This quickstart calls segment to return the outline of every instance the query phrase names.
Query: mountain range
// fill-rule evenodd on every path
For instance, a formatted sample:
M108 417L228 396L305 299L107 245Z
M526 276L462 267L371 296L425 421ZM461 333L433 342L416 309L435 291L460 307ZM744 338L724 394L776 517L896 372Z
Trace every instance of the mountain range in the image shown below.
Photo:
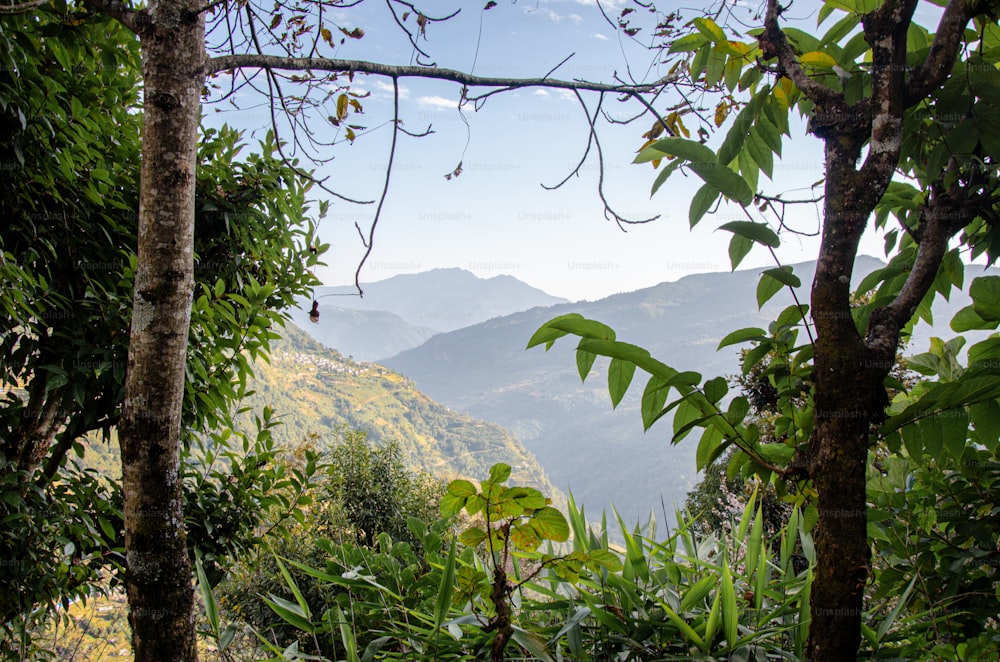
M673 511L698 479L694 457L697 434L672 447L670 420L662 420L644 434L640 418L641 376L616 411L612 409L606 385L606 362L598 361L590 378L582 384L576 369L573 339L560 340L547 354L541 347L525 351L527 341L538 327L558 315L573 312L604 322L616 330L619 339L645 347L658 359L680 370L694 370L706 377L738 373L739 346L716 351L719 341L733 329L752 326L766 327L779 311L794 301L785 289L758 311L755 294L762 268L741 271L692 275L676 281L591 302L566 303L523 311L431 337L425 343L384 361L385 365L408 376L428 395L458 410L500 424L512 432L539 461L557 488L570 490L591 514L614 507L630 522L644 521L652 510L660 521L673 519ZM936 326L917 325L908 353L925 352L930 334L952 336L946 326L954 312L969 302L966 295L955 292L947 302L938 297L934 305ZM807 302L815 263L793 265L803 284L797 291L800 301ZM861 257L855 267L855 283L883 263L873 258ZM969 267L966 282L983 273L981 267Z
M355 286L319 287L313 294L318 303L321 323L311 324L309 318L312 301L303 301L291 312L293 321L320 342L358 360L379 360L420 345L433 335L474 325L487 320L535 307L566 303L566 299L552 296L509 275L503 275L484 279L460 268L441 268L417 274L398 275L384 280L362 284L364 295L360 297Z

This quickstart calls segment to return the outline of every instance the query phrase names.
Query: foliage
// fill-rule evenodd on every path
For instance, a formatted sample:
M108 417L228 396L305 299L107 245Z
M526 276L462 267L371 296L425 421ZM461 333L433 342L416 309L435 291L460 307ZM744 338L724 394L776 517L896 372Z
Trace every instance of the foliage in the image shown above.
M930 319L932 300L964 284L960 248L948 244L956 236L972 255L997 259L995 227L1000 179L996 161L1000 146L990 103L1000 82L996 66L1000 45L995 6L988 3L948 3L939 16L936 34L914 21L915 2L825 2L818 14L818 26L835 14L840 18L820 36L790 27L782 4L767 0L762 28L749 31L747 42L708 16L692 20L689 33L665 49L678 56L673 68L702 92L722 96L712 125L703 117L700 138L722 129L731 108L740 108L717 148L690 139L675 117L673 135L658 140L666 125L650 133L636 160L665 166L653 184L654 192L676 171L693 173L704 182L691 201L689 219L692 228L724 199L746 218L718 226L732 235L728 252L734 269L756 245L775 253L786 230L787 199L760 192L759 175L771 178L794 109L808 119L807 131L825 142L822 237L809 307L798 302L799 277L780 263L762 274L756 296L759 307L786 286L797 299L767 328L738 328L719 344L755 343L743 361L744 374L771 356L767 369L778 392L773 433L780 443L764 444L761 429L750 417L747 397L737 396L723 405L728 389L724 381L676 371L637 346L618 341L608 326L570 314L548 322L532 338L528 346L550 345L564 335L578 335L577 364L585 379L598 355L611 357L607 381L613 406L621 401L638 367L649 374L641 407L645 428L667 414L672 415L675 443L696 427L704 429L697 451L698 468L706 467L730 447L738 448L729 467L796 484L796 496L819 499L817 552L823 572L817 575L808 655L820 661L854 657L862 639L863 590L870 576L870 551L866 541L865 468L870 449L881 432L890 450L897 454L903 441L910 456L936 455L943 445L960 458L970 420L979 428L986 417L980 406L978 419L960 409L996 401L1000 388L996 372L976 370L952 384L916 388L908 405L885 421L890 391L904 387L892 374L899 341L916 318ZM850 282L859 241L868 224L885 234L889 265L864 279L858 292L876 291L864 304L852 309ZM996 327L989 282L978 283L983 301L965 312L965 328ZM945 410L958 411L947 420L924 417Z
M873 505L869 530L875 551L876 584L874 598L912 593L908 609L929 612L934 617L894 652L902 656L928 654L963 659L994 658L1000 650L1000 635L995 618L1000 589L996 574L1000 559L997 498L1000 490L1000 450L996 426L997 401L986 393L983 401L968 405L968 395L941 404L940 396L967 389L968 379L977 378L984 385L982 370L992 371L995 337L969 347L967 365L962 365L959 353L966 341L960 335L947 343L933 338L928 352L909 358L909 365L927 379L908 392L898 394L889 410L891 422L909 421L887 439L891 444L904 444L894 455L872 463L869 470L869 498ZM975 303L982 309L988 299L977 285ZM959 327L967 311L957 314L951 325Z
M302 567L324 567L337 558L341 571L358 570L371 564L392 569L400 578L394 590L404 594L416 576L427 570L420 559L425 545L431 543L433 551L440 551L445 524L427 530L422 521L433 521L443 486L427 474L411 471L403 464L397 442L373 448L363 431L339 429L340 443L320 453L313 463L322 476L298 501L311 504L298 523L289 527L285 535L271 537L265 547L247 551L219 591L220 612L230 618L243 620L268 639L289 645L296 640L293 630L274 622L273 604L281 605L287 592L287 578L293 580L308 613L323 614L334 602L346 610L344 589L328 586L307 573ZM299 650L333 655L339 645L339 639L314 633L298 640ZM379 630L378 620L366 621L363 629ZM245 640L237 645L250 646Z
M544 514L531 525L532 515L545 510L544 498L518 487L505 487L507 468L500 466L480 486L454 481L442 505L447 513L469 505L479 515L492 509L490 532L471 523L446 554L439 535L443 521L431 528L411 519L411 531L424 540L424 562L415 565L411 547L380 536L378 550L320 541L317 545L324 563L310 567L293 560L288 563L300 572L283 573L286 599L272 590L267 602L283 622L305 635L293 650L280 639L262 638L273 655L304 655L303 641L325 638L337 641L336 659L482 659L495 653L501 627L507 627L520 655L539 660L673 659L678 656L725 656L740 660L766 654L794 660L793 651L800 651L805 638L811 570L794 562L794 549L813 549L797 509L775 545L763 537L761 512L755 496L733 524L733 537L696 534L688 517L678 513L680 525L665 541L657 542L655 529L630 531L618 520L626 546L623 551L610 547L606 527L595 531L571 502L569 519ZM535 536L530 533L514 542L515 527L558 540L573 531L572 549L559 556L534 552ZM335 596L319 606L310 599L301 572ZM481 547L491 540L511 554L507 562L488 552L482 557L466 542ZM517 584L495 584L497 566L517 578ZM496 618L506 605L510 620L505 626Z
M117 574L123 551L120 473L78 469L74 463L90 449L106 455L93 433L99 430L112 442L122 399L137 231L140 116L133 111L139 92L139 44L115 21L44 8L33 18L3 17L0 28L0 131L12 149L0 191L0 213L7 223L0 239L0 309L0 346L4 392L0 413L4 521L2 582L4 634L22 657L30 654L29 632L58 606L108 587L107 569ZM258 152L241 158L242 134L225 128L206 132L199 152L197 268L184 421L190 452L184 467L190 546L203 548L210 574L218 578L217 564L253 545L261 523L276 527L299 506L293 504L280 516L272 506L293 484L309 482L307 472L294 475L279 463L269 436L269 411L248 434L232 435L230 413L246 390L252 359L264 356L285 316L281 311L318 281L310 274L325 249L315 238L315 227L308 219L307 182L282 161L272 138L264 139ZM78 458L65 460L71 448Z

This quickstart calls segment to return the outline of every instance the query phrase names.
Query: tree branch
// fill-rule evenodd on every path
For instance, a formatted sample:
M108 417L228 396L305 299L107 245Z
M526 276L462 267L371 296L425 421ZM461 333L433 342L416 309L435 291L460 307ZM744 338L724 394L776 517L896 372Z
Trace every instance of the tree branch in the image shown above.
M869 104L872 115L872 120L868 155L861 169L861 175L869 195L877 201L884 193L898 163L902 140L902 117L906 106L905 73L907 61L907 34L916 5L916 0L895 0L886 3L876 11L863 17L865 39L872 48L872 79L873 91Z
M609 84L577 80L570 81L545 78L527 78L523 79L480 76L450 69L409 65L390 65L368 61L321 58L298 58L258 54L236 54L210 58L206 64L206 74L245 68L258 68L278 70L346 72L374 74L394 78L419 78L451 81L472 87L508 87L512 88L541 87L634 95L652 92L678 79L678 74L669 75L651 83L639 85Z
M0 5L0 15L11 15L27 13L49 2L49 0L30 0L32 1L11 5Z
M967 23L976 13L968 0L951 0L941 16L927 59L913 73L908 80L906 95L906 107L911 106L927 96L931 91L941 85L950 73L958 55L959 46L964 38L964 30Z
M778 24L778 17L783 9L777 0L768 0L765 21L764 33L758 38L766 57L769 51L775 55L783 71L802 92L818 106L824 106L829 110L836 109L847 110L843 95L817 82L808 76L802 68L786 36Z
M148 17L146 10L135 11L129 8L120 0L83 0L84 4L94 10L102 14L109 16L118 21L134 33L138 33L139 27Z

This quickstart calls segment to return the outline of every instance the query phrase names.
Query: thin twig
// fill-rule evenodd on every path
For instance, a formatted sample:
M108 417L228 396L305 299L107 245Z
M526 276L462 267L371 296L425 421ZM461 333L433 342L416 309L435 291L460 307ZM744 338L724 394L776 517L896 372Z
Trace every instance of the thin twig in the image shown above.
M393 78L393 128L389 156L385 172L385 177L383 189L379 199L374 218L370 227L366 243L366 250L359 263L355 275L355 283L359 296L363 296L363 290L360 284L360 274L366 262L373 250L373 245L375 231L380 219L382 210L387 197L393 165L399 129L399 94L398 79Z

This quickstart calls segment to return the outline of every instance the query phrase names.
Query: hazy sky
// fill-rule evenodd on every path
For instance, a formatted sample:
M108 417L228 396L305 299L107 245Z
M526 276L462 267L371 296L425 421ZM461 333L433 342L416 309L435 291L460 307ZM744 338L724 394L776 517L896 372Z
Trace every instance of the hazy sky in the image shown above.
M728 233L714 230L721 222L745 218L740 210L724 208L689 231L687 216L690 197L702 182L678 172L652 199L649 192L656 174L649 164L630 165L652 118L619 127L600 122L608 199L627 218L661 215L658 221L623 231L605 217L597 194L598 168L593 149L580 174L558 191L543 190L568 175L586 148L588 128L579 104L571 94L533 88L492 96L481 110L458 110L459 85L411 79L402 81L401 116L410 132L433 128L433 135L418 139L401 136L388 197L376 235L374 251L362 273L362 283L439 267L462 267L484 278L507 273L554 294L572 299L594 299L675 279L689 273L728 270ZM652 54L610 27L591 0L502 1L486 13L479 2L429 2L425 6L443 14L460 7L462 13L447 23L430 25L420 44L440 66L509 77L541 77L568 56L573 55L552 77L610 81L614 74L652 81L667 72ZM344 142L327 152L336 158L321 170L335 189L353 198L376 199L381 191L390 141L391 81L371 76L356 76L352 90L372 92L363 102L365 114L351 119L372 129L350 144ZM362 27L366 36L320 54L401 64L412 63L413 49L381 3L367 3L334 15L341 28ZM375 205L355 206L336 200L320 228L324 240L334 244L319 275L328 286L350 283L363 251L354 222L367 230ZM771 183L761 176L761 188L771 194L794 191L796 197L811 197L809 187L822 178L821 144L796 123ZM785 233L780 258L788 263L815 258L818 240ZM265 127L267 115L260 108L215 115L211 106L205 109L211 123L226 121L248 129ZM800 0L786 16L802 29L815 30L818 2ZM818 208L807 204L791 211L790 225L803 232L818 231ZM604 107L616 119L632 116L640 107L607 99ZM773 264L768 253L757 247L743 263L743 267ZM882 257L881 239L867 236L861 250ZM681 100L672 92L655 103L661 112ZM464 168L459 178L444 178L461 162ZM592 113L598 95L588 94L584 97ZM603 2L613 17L620 2ZM750 2L737 15L750 21ZM327 124L318 130L325 136L338 130ZM660 10L680 8L678 3L663 2ZM711 144L719 144L727 124Z

